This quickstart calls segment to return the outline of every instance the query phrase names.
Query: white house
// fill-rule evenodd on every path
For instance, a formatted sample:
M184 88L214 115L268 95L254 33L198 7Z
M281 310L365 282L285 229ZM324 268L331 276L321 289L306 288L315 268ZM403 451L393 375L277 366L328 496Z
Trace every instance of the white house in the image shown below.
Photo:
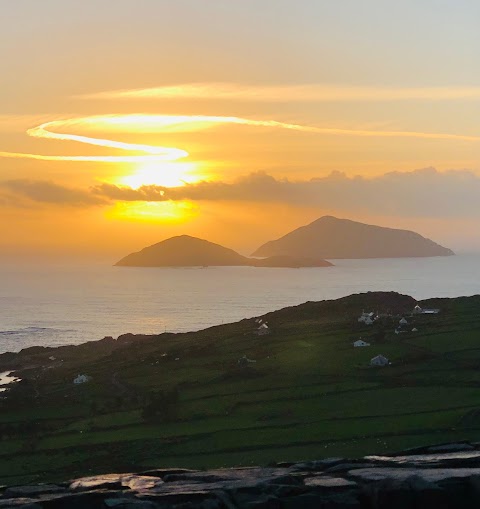
M74 384L81 384L86 383L90 381L91 377L90 377L86 375L81 375L79 374L73 381Z
M387 366L389 363L389 361L385 356L381 355L377 355L377 356L372 358L370 361L370 365L373 366Z
M418 305L414 308L413 312L416 314L438 314L440 311L440 309L434 309L422 308Z
M364 323L368 325L370 325L373 323L374 313L372 312L368 312L368 313L363 311L361 316L358 318L358 322L361 323L363 322Z
M257 335L265 335L270 334L271 331L270 330L267 324L268 323L263 323L253 332Z
M412 332L418 332L418 330L415 326L412 330Z
M353 344L354 347L366 347L370 346L370 343L364 341L360 339L358 340L356 340Z
M400 325L407 325L408 323L408 321L403 317L402 317L399 322Z

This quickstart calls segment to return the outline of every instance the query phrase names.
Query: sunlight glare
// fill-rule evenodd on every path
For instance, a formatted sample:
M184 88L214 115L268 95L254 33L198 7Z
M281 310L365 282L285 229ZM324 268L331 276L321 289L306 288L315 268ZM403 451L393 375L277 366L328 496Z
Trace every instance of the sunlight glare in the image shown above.
M117 178L115 183L122 185L126 185L134 189L137 189L142 186L155 185L169 187L178 187L190 183L198 182L202 177L195 173L197 167L196 163L156 161L137 165L137 169L134 173Z

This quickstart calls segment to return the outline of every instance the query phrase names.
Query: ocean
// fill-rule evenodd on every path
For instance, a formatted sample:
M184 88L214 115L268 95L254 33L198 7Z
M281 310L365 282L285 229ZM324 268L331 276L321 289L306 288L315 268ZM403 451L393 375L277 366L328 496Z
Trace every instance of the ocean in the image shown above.
M395 291L410 295L419 300L431 297L446 297L467 296L480 293L480 255L458 255L453 257L355 260L333 260L335 267L290 269L242 267L178 268L129 268L95 264L78 266L24 265L3 265L0 269L0 352L15 351L34 345L55 346L78 343L128 333L150 333L195 331L210 326L234 321L305 302L339 298L354 293L370 291Z

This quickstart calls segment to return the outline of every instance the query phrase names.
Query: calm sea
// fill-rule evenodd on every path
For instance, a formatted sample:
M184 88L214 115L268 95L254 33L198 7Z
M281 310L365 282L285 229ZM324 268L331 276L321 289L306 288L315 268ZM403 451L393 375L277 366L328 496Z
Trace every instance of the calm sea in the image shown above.
M241 267L211 268L128 268L103 265L79 266L3 266L0 270L0 351L18 351L26 346L76 344L110 335L115 337L123 333L151 333L189 331L263 314L270 311L312 300L332 299L360 292L380 290L388 291L392 290L411 295L417 299L471 295L480 293L480 255L459 255L451 257L412 259L334 260L335 268L286 269Z

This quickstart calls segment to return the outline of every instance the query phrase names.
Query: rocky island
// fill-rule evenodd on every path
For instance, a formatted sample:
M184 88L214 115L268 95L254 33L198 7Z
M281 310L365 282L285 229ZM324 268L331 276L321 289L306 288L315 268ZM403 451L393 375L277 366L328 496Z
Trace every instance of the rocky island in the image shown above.
M128 255L114 265L120 266L141 267L175 267L208 266L242 266L265 267L286 267L290 268L311 267L327 267L333 264L314 256L298 256L284 255L269 257L262 259L249 258L241 255L235 251L209 241L186 235L173 237Z
M455 254L450 250L412 231L381 227L344 219L340 219L330 216L324 216L309 224L301 227L276 240L270 241L259 247L251 256L264 257L283 255L298 257L313 256L328 259L396 258L415 257L449 256Z

